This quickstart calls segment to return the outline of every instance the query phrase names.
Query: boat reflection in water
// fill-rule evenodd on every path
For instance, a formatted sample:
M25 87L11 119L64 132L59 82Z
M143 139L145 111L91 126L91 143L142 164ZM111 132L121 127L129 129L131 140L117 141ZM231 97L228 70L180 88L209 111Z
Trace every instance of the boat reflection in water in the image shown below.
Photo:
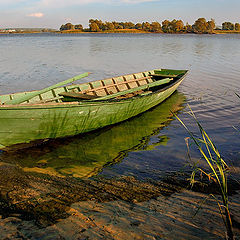
M160 136L158 142L150 143L151 137L159 134L160 130L169 124L173 120L173 116L172 112L176 113L183 108L183 104L185 99L184 95L176 91L173 95L161 104L154 108L136 117L116 125L78 136L50 141L40 146L33 147L12 152L3 152L0 155L0 162L15 164L25 172L33 173L36 172L53 176L64 177L66 176L80 178L87 178L95 175L101 171L103 167L116 163L120 161L127 156L129 152L135 151L152 150L158 145L163 145L168 143L168 136Z

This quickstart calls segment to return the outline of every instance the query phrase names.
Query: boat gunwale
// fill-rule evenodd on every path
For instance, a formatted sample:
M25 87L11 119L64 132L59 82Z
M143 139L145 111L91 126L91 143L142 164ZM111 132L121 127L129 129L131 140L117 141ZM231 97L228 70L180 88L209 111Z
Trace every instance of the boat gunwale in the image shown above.
M46 109L59 108L76 107L83 106L81 107L88 106L95 106L102 105L103 103L107 104L111 104L115 103L122 104L127 102L128 100L129 102L133 99L134 99L151 96L165 91L175 85L179 82L183 80L188 73L188 70L180 70L185 72L180 78L173 82L163 88L161 88L158 90L148 94L147 96L145 95L137 95L130 98L120 99L114 99L116 98L111 99L94 101L95 100L87 101L82 101L62 102L42 103L28 103L24 104L8 105L0 105L0 110L2 109L1 108L5 110L13 110L34 109ZM91 81L90 83L96 82L99 81L103 81L101 80ZM140 72L138 73L134 73L131 75L135 74L144 73L144 72ZM126 76L122 75L118 77ZM30 91L32 92L36 91L35 89L34 91ZM146 72L150 72L151 71L146 71ZM81 84L85 84L86 83L81 83ZM77 86L80 85L80 84L77 84ZM130 75L132 74L127 74ZM85 82L88 83L90 82Z

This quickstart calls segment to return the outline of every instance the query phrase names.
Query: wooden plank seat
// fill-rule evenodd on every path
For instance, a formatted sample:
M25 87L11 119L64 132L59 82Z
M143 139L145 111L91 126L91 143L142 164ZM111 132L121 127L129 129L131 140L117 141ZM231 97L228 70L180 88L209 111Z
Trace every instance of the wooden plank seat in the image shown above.
M101 96L91 95L83 93L83 91L79 92L64 92L59 94L59 96L63 96L64 98L63 97L62 101L79 101L83 100L96 101L109 100L115 98L115 99L119 99L123 96L126 95L126 97L123 97L124 98L129 98L138 95L146 95L144 94L147 90L148 92L150 88L158 87L167 83L168 83L174 79L172 78L165 78L158 81L152 82L149 83L135 88L129 89L115 93L109 95ZM96 90L97 88L93 89L91 89L88 91L91 92L90 90Z
M146 80L148 83L149 81L147 80L152 79L152 78L149 74L149 76L141 78L138 78L120 82L112 84L110 84L99 87L91 89L82 90L81 92L84 93L94 92L98 90L106 89L111 87L115 87L121 85L130 83L134 82L138 83L139 81ZM74 88L78 88L80 87L81 89L81 86L77 85L79 86L72 86L74 87L69 86L68 89L71 90L76 89Z
M109 95L104 96L100 97L99 97L96 99L91 100L94 101L109 100L111 99L119 97L123 95L124 95L138 91L145 91L145 90L149 91L150 88L158 87L162 85L166 84L173 80L173 78L166 78L161 80L149 83L145 85L141 86L131 89L126 90Z
M58 95L63 97L66 98L70 98L82 100L89 100L94 99L99 97L95 95L81 94L83 93L71 92L61 92L63 93L59 93Z

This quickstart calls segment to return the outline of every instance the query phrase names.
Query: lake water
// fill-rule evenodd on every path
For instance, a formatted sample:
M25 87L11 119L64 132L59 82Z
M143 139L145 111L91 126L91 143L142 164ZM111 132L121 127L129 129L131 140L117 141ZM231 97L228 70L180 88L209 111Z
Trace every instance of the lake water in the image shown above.
M92 80L101 79L159 68L189 69L189 73L175 94L157 107L139 116L119 124L87 134L46 143L42 146L11 153L0 152L0 162L16 166L26 173L34 173L61 177L86 178L96 176L133 176L139 179L157 179L169 172L173 172L184 169L187 157L187 148L184 140L188 135L179 122L173 117L171 112L175 112L193 131L197 129L193 121L186 112L189 104L199 120L214 142L228 163L233 167L231 172L239 178L240 141L240 134L234 127L240 129L240 100L235 93L240 94L239 86L240 82L240 34L216 35L194 35L190 34L180 35L156 34L73 34L64 35L58 34L12 35L0 35L0 94L26 90L40 89L84 72L92 72L88 78L82 79L82 82ZM193 158L199 158L197 151L193 148L191 153Z
M0 35L1 46L0 51L0 94L27 90L40 89L86 71L93 73L81 81L87 81L95 79L100 79L157 68L189 69L189 73L185 80L178 90L178 96L182 93L202 124L226 158L238 164L240 146L238 144L240 135L232 126L238 127L240 118L240 101L234 93L239 93L240 71L240 35L199 35L119 34L82 34L78 35L38 34L34 35ZM146 114L146 123L143 124L141 118L130 120L129 125L134 121L132 132L137 132L146 127L150 130L131 138L133 138L130 144L121 144L129 134L129 129L124 127L129 123L121 124L98 134L99 136L90 141L84 137L84 146L98 146L98 150L93 158L89 151L85 151L86 159L99 158L103 155L110 155L106 162L110 162L122 151L128 151L121 162L104 170L104 172L112 171L118 174L129 174L133 172L139 176L142 171L149 173L153 170L175 170L181 167L186 155L186 150L184 138L188 135L176 119L160 130L154 131L163 124L159 119L159 127L155 120L159 117L154 113L161 110L161 106ZM147 146L159 141L163 135L167 140L167 144L156 146L152 149L143 151L140 149L132 151L128 150L142 141L141 140L150 135ZM191 118L182 112L178 115L188 126L192 125ZM82 137L74 139L76 145L79 140L79 148L83 147ZM109 131L114 134L109 142ZM53 153L52 158L56 159L58 153ZM78 162L78 156L70 158ZM60 145L60 149L68 147L64 146ZM66 150L71 152L71 146ZM120 135L117 128L121 128ZM84 162L83 155L80 162Z

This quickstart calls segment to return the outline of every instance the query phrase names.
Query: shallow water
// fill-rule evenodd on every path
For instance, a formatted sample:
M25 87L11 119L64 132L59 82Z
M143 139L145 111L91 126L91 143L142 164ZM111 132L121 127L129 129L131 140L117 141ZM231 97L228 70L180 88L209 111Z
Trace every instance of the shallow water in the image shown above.
M36 185L40 184L34 196L45 194L40 185L45 183L45 177L49 178L53 177L74 179L87 178L97 176L110 177L132 176L141 180L147 179L157 180L171 172L189 170L185 167L187 156L187 148L184 140L188 135L179 122L173 117L172 112L176 113L195 133L196 129L194 122L186 113L188 103L223 155L228 163L232 166L231 171L239 180L240 158L240 134L233 126L240 129L240 100L234 93L239 93L240 69L240 35L231 34L227 35L209 35L127 34L95 34L63 35L57 34L13 35L0 35L0 94L27 90L40 89L84 72L92 72L91 76L81 81L94 80L159 68L190 69L189 73L177 92L163 103L151 110L125 122L83 135L64 139L47 142L43 145L14 152L0 152L1 179L9 183L8 187L1 187L3 192L11 190L16 184L20 192L25 190L25 185L21 186L11 178L6 179L5 168L9 175L14 175L16 170L21 176L33 176L37 178L27 185L35 189ZM199 155L193 147L191 153L193 159L198 159ZM59 182L56 188L62 188Z

